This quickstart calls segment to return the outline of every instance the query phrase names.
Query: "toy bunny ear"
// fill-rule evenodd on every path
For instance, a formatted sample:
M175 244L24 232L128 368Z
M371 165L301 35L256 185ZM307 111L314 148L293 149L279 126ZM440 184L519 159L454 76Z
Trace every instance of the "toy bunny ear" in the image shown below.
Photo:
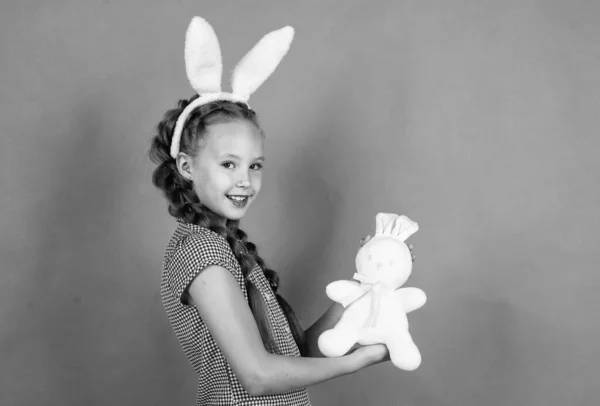
M391 234L405 242L412 234L414 234L419 228L418 223L414 222L406 216L402 215L396 219L394 227Z
M394 220L399 216L395 214L385 213L378 213L376 216L376 235L391 234L392 228L394 224Z
M200 95L207 93L221 93L222 63L221 51L217 37L212 27L207 21L200 17L196 16L191 21L186 32L185 49L185 59L187 76L192 88Z
M250 96L274 71L288 51L294 36L294 29L289 26L271 32L265 35L240 61L233 72L231 83L233 93L243 99L247 100Z
M385 235L397 238L404 242L407 239L419 229L418 224L407 217L403 215L399 216L395 214L387 213L378 213L376 217L376 235Z

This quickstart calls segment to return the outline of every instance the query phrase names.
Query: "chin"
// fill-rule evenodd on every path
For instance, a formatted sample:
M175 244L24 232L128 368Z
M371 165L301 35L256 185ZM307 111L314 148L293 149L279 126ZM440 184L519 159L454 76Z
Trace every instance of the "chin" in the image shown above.
M246 211L248 210L245 210L241 211L229 212L224 215L225 218L232 221L238 221L242 219L246 214Z
M245 216L243 215L232 215L230 216L226 216L227 220L234 221L239 221Z

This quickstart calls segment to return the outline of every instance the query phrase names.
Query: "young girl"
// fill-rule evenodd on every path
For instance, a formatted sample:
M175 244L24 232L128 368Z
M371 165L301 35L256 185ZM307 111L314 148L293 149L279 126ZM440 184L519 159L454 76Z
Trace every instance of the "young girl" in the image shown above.
M178 225L166 249L161 287L162 299L166 312L181 346L198 377L197 405L311 405L306 387L348 374L389 359L384 345L358 347L344 357L324 358L317 347L317 337L339 320L343 309L339 304L332 305L316 323L304 331L291 308L278 293L279 280L275 271L266 268L255 247L239 227L239 223L260 192L264 159L264 136L255 113L245 102L229 96L214 97L213 101L202 102L201 98L213 96L202 94L179 102L179 106L166 113L152 142L150 157L158 166L153 175L153 183L163 192L169 203L169 213L177 219Z

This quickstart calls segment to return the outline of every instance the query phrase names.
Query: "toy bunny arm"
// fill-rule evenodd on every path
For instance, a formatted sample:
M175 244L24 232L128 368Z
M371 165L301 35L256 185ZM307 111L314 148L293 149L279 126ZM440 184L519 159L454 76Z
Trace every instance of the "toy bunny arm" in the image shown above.
M405 288L401 288L396 291L396 295L400 301L406 314L420 308L425 304L427 300L426 295L424 291L418 288L414 287L409 287Z
M363 292L358 282L351 281L347 280L339 280L331 283L326 287L326 295L332 300L336 302L340 303L344 302L347 298L358 294Z

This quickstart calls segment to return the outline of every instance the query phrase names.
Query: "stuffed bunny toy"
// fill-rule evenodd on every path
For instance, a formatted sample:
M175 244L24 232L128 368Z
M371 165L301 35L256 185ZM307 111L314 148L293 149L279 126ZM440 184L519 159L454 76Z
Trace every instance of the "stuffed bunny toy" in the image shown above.
M376 217L376 235L359 249L355 260L357 271L354 276L355 281L341 280L330 283L326 288L326 294L330 299L343 305L345 309L339 321L333 328L322 333L318 340L318 348L326 357L335 357L345 355L355 344L366 345L381 343L386 345L390 354L391 362L398 368L409 371L416 369L421 363L421 354L411 338L406 314L423 306L426 301L426 294L420 289L412 287L399 288L407 281L412 271L412 256L405 240L418 230L418 224L407 217L386 213L379 213Z

